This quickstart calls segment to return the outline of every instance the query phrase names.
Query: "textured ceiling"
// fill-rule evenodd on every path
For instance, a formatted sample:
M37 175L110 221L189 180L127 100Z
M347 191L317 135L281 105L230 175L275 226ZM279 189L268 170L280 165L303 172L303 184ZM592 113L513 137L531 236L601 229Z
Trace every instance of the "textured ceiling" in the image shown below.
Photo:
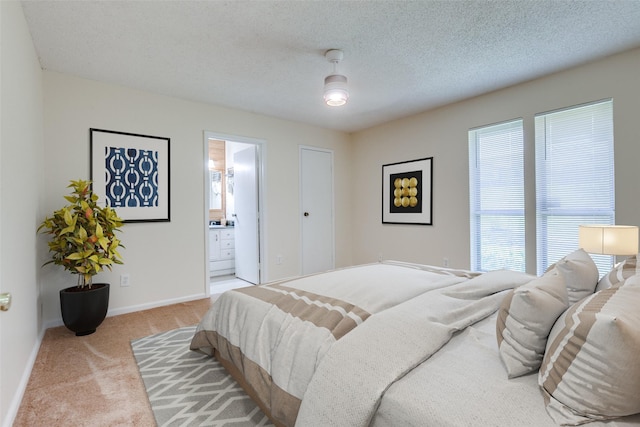
M640 46L640 0L572 1L563 0L495 1L61 1L22 1L24 11L43 69L56 71L187 99L244 110L344 131L356 131L387 121L502 88L635 47ZM333 70L323 53L330 48L343 49L345 56L337 70L348 77L351 96L346 107L328 107L322 103L323 78Z

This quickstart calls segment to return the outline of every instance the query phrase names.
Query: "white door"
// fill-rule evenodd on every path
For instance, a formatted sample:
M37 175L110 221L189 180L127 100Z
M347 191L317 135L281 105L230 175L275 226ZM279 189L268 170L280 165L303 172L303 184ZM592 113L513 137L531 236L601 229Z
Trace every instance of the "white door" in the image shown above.
M251 146L234 154L234 196L235 246L235 276L241 279L254 284L260 284L260 274L258 204L258 175L256 145Z
M300 151L301 231L301 253L302 274L309 274L334 269L334 264L333 181L333 152L309 147L301 147Z

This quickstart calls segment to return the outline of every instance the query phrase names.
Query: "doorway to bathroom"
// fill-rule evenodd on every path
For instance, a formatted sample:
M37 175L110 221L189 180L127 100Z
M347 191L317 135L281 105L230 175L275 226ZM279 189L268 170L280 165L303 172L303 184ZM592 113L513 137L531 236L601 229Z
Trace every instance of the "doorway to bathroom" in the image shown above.
M264 273L261 268L261 257L264 252L264 232L261 228L264 211L262 202L265 141L249 138L212 132L205 132L205 182L206 240L207 244L205 249L207 270L211 294L219 293L229 288L261 283L264 278Z

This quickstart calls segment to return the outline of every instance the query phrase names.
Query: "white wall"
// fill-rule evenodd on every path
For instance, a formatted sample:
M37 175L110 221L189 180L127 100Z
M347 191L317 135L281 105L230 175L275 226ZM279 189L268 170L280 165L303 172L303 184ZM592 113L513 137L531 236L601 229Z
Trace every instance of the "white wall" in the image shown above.
M445 107L368 129L353 135L354 187L360 190L353 193L354 263L372 262L381 254L385 258L441 265L445 256L453 267L468 268L470 264L468 166L468 129L519 117L524 119L526 156L525 173L527 184L527 270L535 273L535 187L534 164L534 117L537 113L611 97L614 101L616 204L616 220L618 224L640 225L640 200L637 189L640 180L637 173L640 156L640 81L637 76L640 65L640 48L597 62ZM434 156L433 203L433 226L381 225L381 166L385 164Z
M39 220L39 198L42 181L42 105L43 101L42 74L19 2L1 1L0 6L0 42L2 46L0 60L0 239L0 292L10 292L14 300L9 311L0 313L0 425L10 426L17 411L37 351L39 339L38 276L39 271L35 231Z
M89 127L171 138L171 223L126 223L122 228L121 238L126 248L121 251L126 265L115 267L113 271L98 275L94 280L111 282L110 310L114 312L204 296L207 279L205 275L205 219L203 176L206 165L203 146L204 131L266 140L266 280L299 275L298 144L334 149L336 153L336 182L349 182L351 178L351 156L349 135L259 115L192 102L52 72L44 72L45 108L44 120L46 173L44 208L46 213L61 207L69 179L89 178ZM350 194L349 187L336 187L337 266L351 265ZM47 323L60 319L58 289L73 285L70 275L54 265L43 268L43 288L44 318ZM119 274L130 273L131 287L119 287ZM283 254L285 262L278 266L275 262L275 254Z

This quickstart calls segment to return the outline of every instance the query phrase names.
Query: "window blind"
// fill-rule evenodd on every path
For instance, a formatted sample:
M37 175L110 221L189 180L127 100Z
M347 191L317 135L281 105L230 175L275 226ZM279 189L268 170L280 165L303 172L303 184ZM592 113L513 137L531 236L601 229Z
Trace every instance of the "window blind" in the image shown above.
M535 115L536 182L536 201L537 273L542 274L548 266L579 247L578 238L578 225L583 224L615 224L613 119L612 100L607 100L562 110ZM612 268L613 256L591 255L602 274Z
M478 271L487 271L499 269L507 269L525 271L525 235L524 202L523 125L522 119L507 122L470 130L468 134L469 140L471 263L471 269Z

